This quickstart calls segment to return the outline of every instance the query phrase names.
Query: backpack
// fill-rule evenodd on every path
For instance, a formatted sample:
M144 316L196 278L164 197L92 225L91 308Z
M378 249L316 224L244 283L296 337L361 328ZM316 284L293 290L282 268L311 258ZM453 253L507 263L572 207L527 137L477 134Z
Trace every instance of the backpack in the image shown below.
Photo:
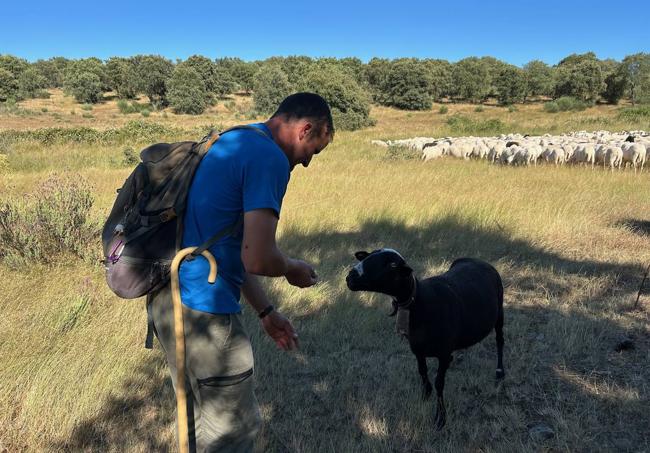
M107 284L114 293L124 299L138 298L163 287L169 280L171 261L180 248L183 231L182 221L185 212L187 195L196 170L202 159L210 148L223 134L235 129L251 129L270 139L262 130L251 126L237 126L220 133L211 130L200 142L157 143L146 148L139 153L141 160L122 186L102 230L102 242ZM234 224L218 232L185 259L191 260L222 238L238 230L243 222L243 214Z

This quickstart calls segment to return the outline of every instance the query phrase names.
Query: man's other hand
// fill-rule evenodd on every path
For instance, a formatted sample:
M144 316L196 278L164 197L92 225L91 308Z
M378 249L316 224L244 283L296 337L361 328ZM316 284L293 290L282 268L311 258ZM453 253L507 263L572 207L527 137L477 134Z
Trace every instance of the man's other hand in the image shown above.
M261 320L265 331L275 342L278 347L286 351L296 349L299 347L298 342L298 336L289 320L277 311L273 311Z

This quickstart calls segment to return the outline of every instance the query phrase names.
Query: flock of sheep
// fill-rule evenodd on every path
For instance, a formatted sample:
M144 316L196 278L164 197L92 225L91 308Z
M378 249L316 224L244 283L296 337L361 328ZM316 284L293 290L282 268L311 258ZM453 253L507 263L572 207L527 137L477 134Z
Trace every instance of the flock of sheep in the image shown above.
M422 152L422 160L427 161L448 156L467 160L471 158L486 159L491 162L507 165L536 165L541 162L545 162L557 165L572 164L581 164L587 166L601 165L612 170L628 167L642 171L644 164L650 160L650 133L643 131L627 131L616 133L605 131L592 132L580 131L554 136L547 134L540 136L533 136L517 134L501 135L497 137L448 137L442 138L418 137L411 139L382 141L373 139L373 144L385 147L394 146L405 147Z

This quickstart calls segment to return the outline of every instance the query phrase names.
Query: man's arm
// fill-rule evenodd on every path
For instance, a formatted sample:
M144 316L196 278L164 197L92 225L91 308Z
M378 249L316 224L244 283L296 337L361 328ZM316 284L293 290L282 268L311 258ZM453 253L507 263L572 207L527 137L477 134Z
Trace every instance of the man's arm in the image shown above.
M285 276L288 271L289 265L287 257L277 248L275 236L277 229L278 219L275 213L272 209L258 209L244 213L244 232L242 244L242 261L248 273L273 277Z
M281 314L276 309L264 316L261 321L263 326L268 335L272 338L281 349L288 350L292 350L298 348L298 336L288 319ZM241 288L245 299L258 314L271 304L257 276L246 273L244 282Z
M286 257L277 247L275 238L278 220L275 213L272 209L257 209L244 213L244 234L242 244L241 256L246 272L253 274L274 277L284 276L290 284L303 288L315 285L317 277L313 267L303 261Z

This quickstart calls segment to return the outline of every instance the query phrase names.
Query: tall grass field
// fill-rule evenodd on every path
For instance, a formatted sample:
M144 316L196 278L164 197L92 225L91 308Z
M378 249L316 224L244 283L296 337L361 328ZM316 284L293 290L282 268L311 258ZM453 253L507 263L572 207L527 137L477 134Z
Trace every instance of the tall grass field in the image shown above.
M279 247L289 255L314 263L321 282L302 291L277 278L263 280L275 305L292 320L300 336L300 350L282 353L262 331L254 312L244 306L244 319L254 347L256 392L265 421L256 447L263 452L425 452L650 451L650 291L643 292L635 310L636 296L650 259L650 173L553 166L517 168L447 158L425 163L414 156L371 145L369 141L424 136L491 135L512 132L537 134L587 130L650 130L650 117L624 113L621 107L599 106L576 112L548 113L541 104L518 106L514 109L451 104L418 113L373 107L376 126L355 132L337 132L334 142L306 168L294 169L280 218ZM236 97L230 108L213 108L201 116L122 113L114 100L98 106L87 116L56 91L50 99L22 102L18 110L0 112L0 232L0 386L0 452L131 452L176 451L174 391L159 344L151 351L142 348L147 323L143 300L119 300L104 284L99 230L119 188L129 173L141 148L158 140L198 139L211 126L222 127L265 119L244 115L249 98ZM505 381L495 387L496 348L494 335L456 355L446 379L447 426L440 432L434 430L435 401L421 401L416 361L406 342L396 335L389 296L348 292L344 280L356 250L398 249L420 277L441 273L458 257L473 256L489 261L502 273L505 289ZM429 359L431 378L438 364ZM626 340L630 348L616 347ZM3 220L13 227L2 230Z

